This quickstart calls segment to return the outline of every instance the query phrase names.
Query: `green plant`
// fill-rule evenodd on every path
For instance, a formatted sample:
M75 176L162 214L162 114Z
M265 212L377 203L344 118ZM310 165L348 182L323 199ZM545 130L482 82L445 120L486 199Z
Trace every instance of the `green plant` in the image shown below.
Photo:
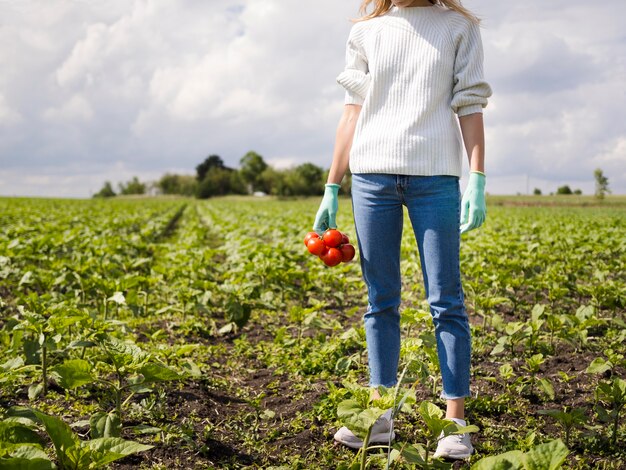
M600 403L596 406L596 410L601 421L612 423L611 442L612 446L616 446L619 427L620 415L626 403L626 382L620 378L616 377L610 382L601 382L596 389L596 397L599 402L604 403L610 406L610 411L603 407Z
M559 439L543 444L538 445L525 453L518 450L511 451L498 455L484 458L472 465L471 470L556 470L560 468L565 460L569 453L567 446Z
M584 408L575 408L569 411L568 411L566 406L563 411L559 410L539 410L538 413L553 417L563 428L565 436L565 444L568 448L570 445L570 438L572 429L587 422L587 419Z
M128 455L148 450L154 446L112 437L106 437L83 441L71 429L66 423L57 418L33 409L16 407L9 410L9 415L41 425L52 441L55 451L58 465L60 470L88 470L101 468ZM26 459L28 463L21 460L17 462L9 459L8 464L19 464L21 468L54 468L50 461L46 462L45 454L37 451L35 446L29 446L26 452L22 452L12 459ZM18 430L22 441L28 436L26 426L19 428L13 427ZM30 442L37 444L40 442L31 435ZM1 466L3 459L0 459Z
M114 378L106 378L96 375L94 367L89 361L81 359L71 359L52 368L52 373L59 385L65 389L71 390L90 383L98 383L106 389L114 391L115 412L102 412L95 415L91 418L92 429L102 429L95 434L107 437L119 437L122 424L122 399L125 391L131 392L127 400L135 393L152 391L148 385L153 383L183 379L183 375L154 360L150 354L146 353L134 344L107 337L101 336L98 341L99 349L105 354L98 363L103 367L112 367L114 374Z
M554 389L550 381L546 378L537 377L541 366L545 361L543 354L536 354L525 360L526 364L522 367L529 373L529 377L521 378L520 391L528 390L531 395L534 394L535 387L539 387L550 399L554 399L555 396Z

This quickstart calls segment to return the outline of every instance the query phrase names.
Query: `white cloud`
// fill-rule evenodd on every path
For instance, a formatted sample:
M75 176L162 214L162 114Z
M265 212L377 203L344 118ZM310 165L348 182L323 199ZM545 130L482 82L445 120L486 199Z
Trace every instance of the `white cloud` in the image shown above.
M0 126L6 126L18 123L21 121L21 117L19 113L10 108L4 96L0 93Z
M77 120L84 121L88 121L93 118L94 113L90 104L83 96L78 95L74 95L66 102L60 106L46 109L43 113L44 119L51 121L73 121Z
M277 157L266 160L268 164L277 169L287 169L292 168L296 166L301 163L297 158L291 157Z

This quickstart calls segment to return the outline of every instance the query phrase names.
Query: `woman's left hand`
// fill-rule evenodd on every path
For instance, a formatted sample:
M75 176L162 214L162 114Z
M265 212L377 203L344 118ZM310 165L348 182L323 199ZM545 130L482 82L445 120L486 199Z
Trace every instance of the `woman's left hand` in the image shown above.
M469 181L461 202L461 208L460 233L464 233L481 226L486 218L486 208L484 192L485 184L485 176L483 173L471 171Z

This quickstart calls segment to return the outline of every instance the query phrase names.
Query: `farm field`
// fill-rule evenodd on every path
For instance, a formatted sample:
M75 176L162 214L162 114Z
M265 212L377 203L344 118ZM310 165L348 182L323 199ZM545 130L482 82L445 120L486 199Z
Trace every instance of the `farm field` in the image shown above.
M222 198L203 201L180 198L69 200L0 198L0 468L233 469L243 468L318 469L386 468L387 455L373 450L363 460L357 452L333 444L332 436L338 427L369 405L366 390L367 360L361 319L368 301L357 261L329 268L307 253L302 241L317 212L318 198L282 202L269 198ZM532 467L503 466L498 468L554 468L561 455L564 469L626 469L626 199L609 197L604 203L529 205L530 197L489 199L487 224L463 236L461 258L464 291L473 334L472 397L467 403L467 420L480 429L472 438L476 452L469 461L450 464L432 459L432 437L441 387L432 326L424 292L417 250L407 217L402 248L403 291L401 368L406 371L398 395L407 399L395 422L398 445L390 468L497 468L484 459L512 451L508 458L536 462ZM337 225L356 242L350 200L342 200Z

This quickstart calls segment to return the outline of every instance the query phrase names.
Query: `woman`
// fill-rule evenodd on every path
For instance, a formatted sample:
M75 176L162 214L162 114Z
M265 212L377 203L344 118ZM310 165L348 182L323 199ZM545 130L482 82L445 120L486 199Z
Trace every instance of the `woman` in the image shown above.
M426 292L434 323L443 385L442 398L447 401L446 418L464 426L464 400L470 393L470 333L461 284L459 261L460 233L479 227L485 219L484 131L482 112L492 91L482 76L483 55L478 20L455 0L364 0L361 11L364 15L370 2L374 4L374 10L354 24L347 40L346 67L336 80L345 88L345 106L337 131L333 159L322 202L313 229L319 232L336 227L337 192L349 165L352 173L352 202L363 276L368 289L368 309L364 316L371 387L396 385L400 346L400 249L404 205L407 209L418 245ZM457 459L467 458L474 452L468 435L441 438L435 456ZM388 412L374 425L372 442L386 442L393 433ZM469 159L470 172L468 185L461 202L459 183L462 167L463 143ZM363 442L345 427L336 432L335 440L357 449Z

